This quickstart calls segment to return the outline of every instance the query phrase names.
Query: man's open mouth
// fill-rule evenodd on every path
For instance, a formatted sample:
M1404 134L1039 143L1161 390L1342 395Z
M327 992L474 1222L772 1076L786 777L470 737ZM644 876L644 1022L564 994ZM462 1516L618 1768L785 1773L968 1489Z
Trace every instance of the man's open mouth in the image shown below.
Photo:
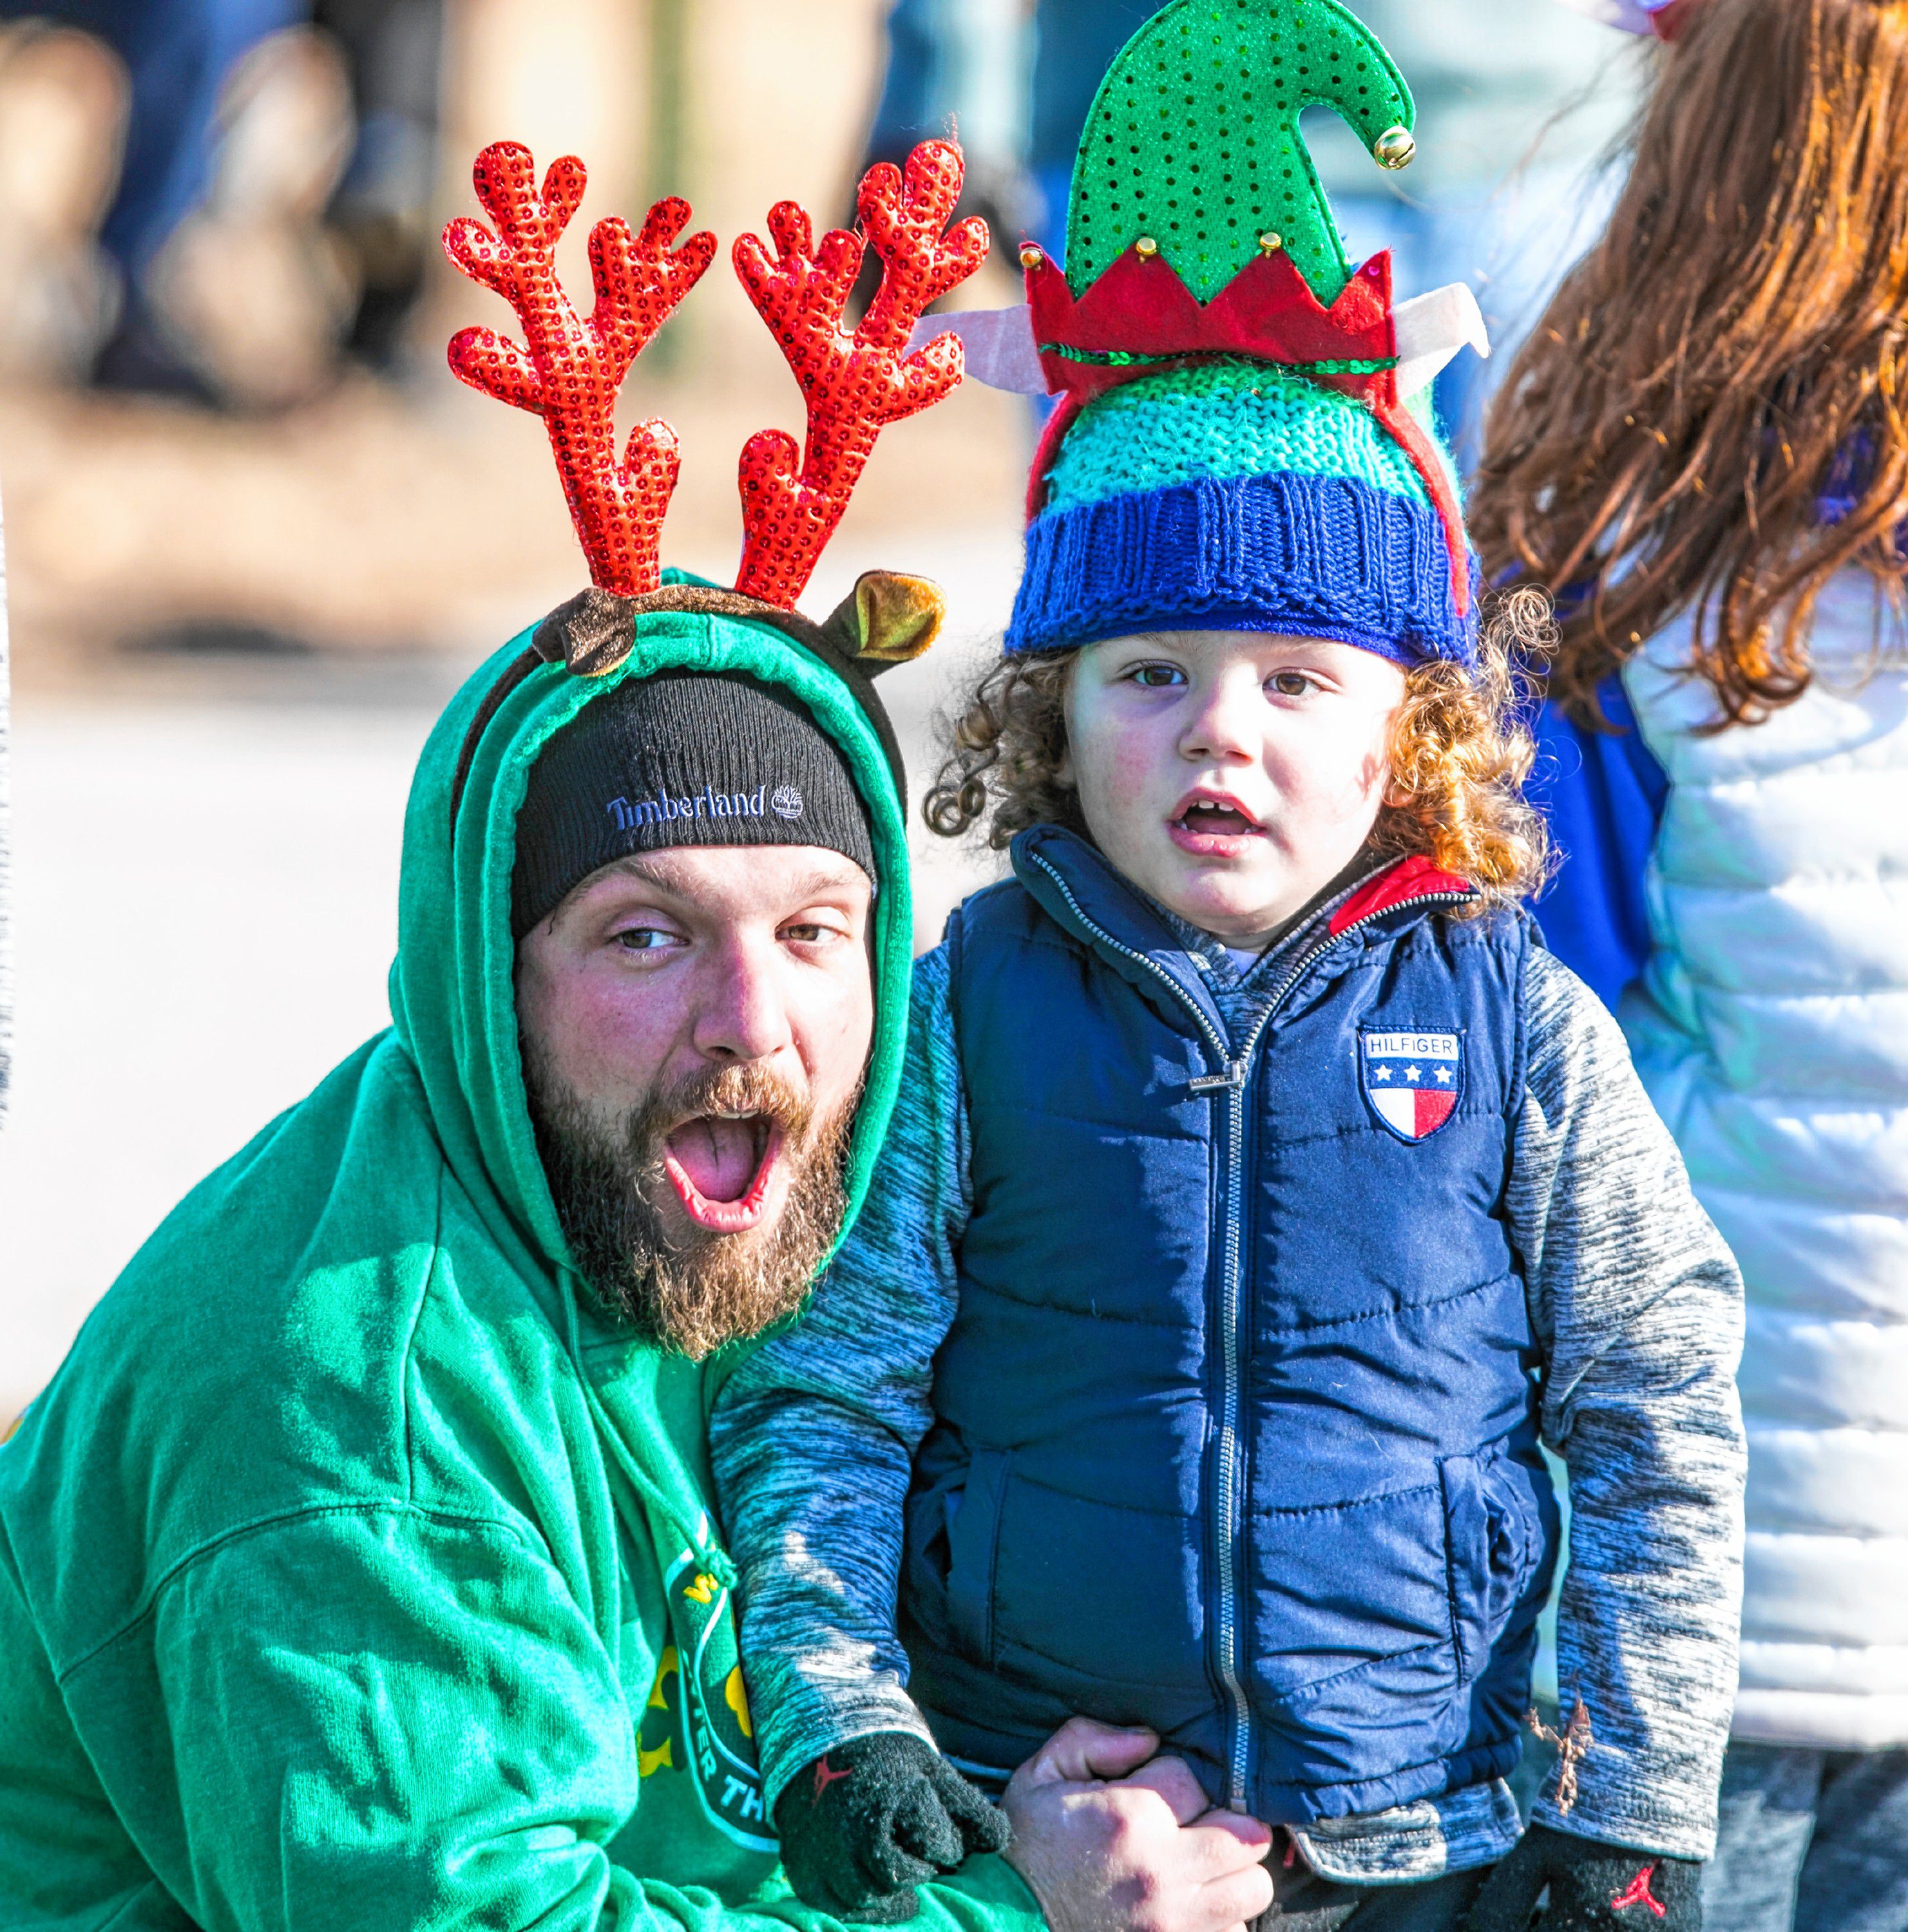
M783 1177L785 1132L780 1123L766 1114L741 1115L700 1114L684 1121L669 1134L664 1142L664 1167L685 1212L695 1225L712 1233L745 1232L765 1220Z

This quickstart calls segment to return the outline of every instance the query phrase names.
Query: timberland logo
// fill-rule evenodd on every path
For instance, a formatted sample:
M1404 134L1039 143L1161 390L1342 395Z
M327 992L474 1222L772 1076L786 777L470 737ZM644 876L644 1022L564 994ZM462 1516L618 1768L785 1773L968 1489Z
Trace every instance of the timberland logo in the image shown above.
M804 802L800 790L792 785L781 785L776 789L770 802L771 808L777 815L785 820L792 821L801 817Z
M605 810L621 832L681 820L744 817L759 818L764 814L768 788L765 784L751 794L722 794L706 786L697 794L676 798L663 794L632 803L621 796L608 803ZM784 818L799 816L801 808L801 796L789 786L778 788L768 807ZM793 797L794 811L784 809L784 796Z

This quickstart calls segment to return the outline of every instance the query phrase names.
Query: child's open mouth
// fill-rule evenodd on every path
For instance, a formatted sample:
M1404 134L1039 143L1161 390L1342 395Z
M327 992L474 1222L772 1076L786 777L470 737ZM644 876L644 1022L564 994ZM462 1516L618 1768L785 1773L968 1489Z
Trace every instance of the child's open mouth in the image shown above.
M745 1232L764 1220L782 1175L784 1132L781 1124L765 1114L740 1115L703 1114L693 1117L676 1128L664 1142L664 1168L687 1216L697 1226L714 1233Z
M1241 856L1262 832L1257 823L1237 801L1221 796L1196 796L1184 802L1169 824L1169 834L1182 849L1202 856Z

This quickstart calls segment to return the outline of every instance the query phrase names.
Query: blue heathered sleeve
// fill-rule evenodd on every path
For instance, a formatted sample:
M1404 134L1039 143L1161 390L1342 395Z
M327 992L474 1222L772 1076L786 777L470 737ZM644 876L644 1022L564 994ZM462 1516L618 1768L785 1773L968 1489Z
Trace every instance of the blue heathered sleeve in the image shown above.
M1613 734L1585 730L1552 704L1545 704L1534 724L1539 755L1526 793L1548 818L1562 865L1534 906L1549 948L1614 1011L1624 988L1642 974L1651 946L1643 883L1669 791L1669 780L1639 732L1621 680L1613 676L1598 691L1605 715L1616 729Z
M1550 1779L1534 1814L1538 1822L1594 1840L1689 1858L1708 1858L1715 1842L1718 1787L1737 1682L1746 1450L1735 1377L1745 1322L1741 1280L1729 1251L1692 1192L1681 1156L1638 1079L1617 1023L1566 968L1534 948L1527 964L1525 996L1531 1052L1507 1208L1544 1358L1543 1438L1568 1467L1572 1509L1569 1560L1558 1610L1558 1678L1565 1715L1581 1697L1596 1742L1578 1768L1579 1793L1567 1808Z
M740 1640L771 1811L794 1774L843 1742L883 1730L932 1736L905 1690L908 1664L894 1631L904 1510L914 1453L930 1424L933 1358L952 1324L957 1298L954 1251L969 1215L966 1114L948 996L948 966L945 946L917 962L903 1084L872 1190L851 1236L819 1282L803 1320L756 1353L725 1384L711 1420L712 1458L726 1532L741 1574Z

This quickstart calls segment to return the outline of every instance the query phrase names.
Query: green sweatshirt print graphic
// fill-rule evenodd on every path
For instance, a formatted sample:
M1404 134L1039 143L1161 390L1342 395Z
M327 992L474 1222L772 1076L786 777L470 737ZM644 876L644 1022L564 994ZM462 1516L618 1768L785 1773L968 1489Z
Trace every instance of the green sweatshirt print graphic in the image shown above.
M548 736L620 678L589 683L541 665L486 706L527 641L520 638L476 674L441 718L422 754L407 815L391 1030L366 1045L181 1203L114 1285L0 1458L0 1924L27 1928L314 1932L821 1925L780 1878L736 1654L729 1562L714 1539L703 1432L716 1377L595 1321L571 1278L526 1112L512 995L509 908L515 820L530 764ZM744 670L792 692L843 748L871 810L878 861L876 1045L850 1155L849 1198L858 1208L893 1102L906 1023L910 916L902 810L873 729L839 677L778 632L731 619L679 613L645 618L627 677L673 668ZM1042 1922L1024 1886L999 1859L924 1892L923 1932L1029 1932Z

